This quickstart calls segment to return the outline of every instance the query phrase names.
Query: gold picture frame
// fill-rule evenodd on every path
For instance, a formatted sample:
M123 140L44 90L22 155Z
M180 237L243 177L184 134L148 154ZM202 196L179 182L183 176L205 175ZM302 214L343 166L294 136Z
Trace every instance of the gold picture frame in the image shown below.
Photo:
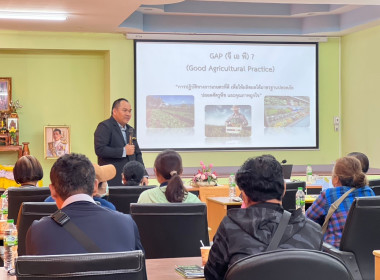
M51 125L47 126L44 126L44 155L45 159L56 159L65 154L69 154L71 151L71 146L70 137L71 135L70 131L70 127L65 125L56 125L52 126Z
M9 77L0 77L0 113L10 113L11 111L10 105L9 105L12 99L12 89L11 80L13 80Z
M10 128L13 128L17 130L17 131L19 130L18 119L19 118L12 118L8 117L7 120L7 129L10 130L12 129Z

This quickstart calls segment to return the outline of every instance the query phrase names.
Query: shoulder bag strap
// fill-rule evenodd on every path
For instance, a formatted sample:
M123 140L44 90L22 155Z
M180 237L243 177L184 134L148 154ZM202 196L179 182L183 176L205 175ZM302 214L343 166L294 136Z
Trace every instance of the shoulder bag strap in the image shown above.
M74 224L66 214L60 210L56 211L51 217L55 222L61 226L75 238L89 253L97 253L102 252L98 246L79 228Z
M267 251L271 251L276 250L282 238L291 216L291 213L285 210L284 211L277 229L276 229L275 233L266 250Z
M328 224L330 219L332 215L336 210L345 198L352 192L357 188L352 188L346 192L337 200L331 205L325 218L325 220L322 227L322 231L323 235L324 235L327 229Z

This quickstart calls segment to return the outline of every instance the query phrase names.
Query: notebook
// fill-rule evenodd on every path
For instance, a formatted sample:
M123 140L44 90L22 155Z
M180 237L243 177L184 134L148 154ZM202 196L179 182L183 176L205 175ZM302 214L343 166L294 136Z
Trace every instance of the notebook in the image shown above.
M282 170L284 179L290 179L292 171L293 165L291 164L283 164L282 166Z
M189 266L178 265L175 269L177 273L178 273L185 278L203 278L204 276L203 268L197 265L187 265Z

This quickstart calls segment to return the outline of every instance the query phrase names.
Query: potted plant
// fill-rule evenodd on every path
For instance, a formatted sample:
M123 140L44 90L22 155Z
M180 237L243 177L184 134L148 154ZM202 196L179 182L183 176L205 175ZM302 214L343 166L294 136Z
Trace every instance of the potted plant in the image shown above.
M215 171L212 171L213 164L209 164L207 167L202 161L200 163L201 167L192 179L191 184L194 186L199 186L197 187L206 186L216 186L217 184L217 175Z

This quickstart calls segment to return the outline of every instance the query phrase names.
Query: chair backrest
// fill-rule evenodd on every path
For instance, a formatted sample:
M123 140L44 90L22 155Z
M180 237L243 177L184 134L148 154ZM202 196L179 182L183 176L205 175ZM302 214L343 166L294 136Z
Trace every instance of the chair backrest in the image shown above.
M372 179L370 180L369 181L369 186L371 187L376 186L380 186L380 179Z
M369 180L369 187L371 187L374 192L376 196L380 196L380 179L371 179L373 180Z
M138 227L142 244L145 251L145 255L147 259L158 258L191 257L200 256L200 239L204 242L205 246L209 244L207 217L207 206L203 203L167 203L163 204L131 204L131 215Z
M356 198L350 208L342 234L340 246L340 251L348 251L354 253L361 274L363 279L373 279L374 271L374 258L372 252L380 247L380 197L375 196L373 197L364 197Z
M115 280L123 279L136 280L143 280L147 279L146 274L144 255L142 251L131 251L129 252L97 253L78 254L56 255L22 256L18 257L16 264L16 271L17 279L38 280L62 279L69 280L79 279L104 280L110 279Z
M50 191L49 187L25 187L15 188L13 187L8 189L8 219L14 219L15 225L17 222L17 218L21 204L24 202L42 202L50 195Z
M233 264L227 271L225 280L252 280L256 279L275 280L281 279L304 280L304 279L311 280L331 279L338 280L346 280L353 279L349 271L342 261L326 253L320 251L297 249L290 249L286 250L282 250L266 252L244 258Z
M48 216L54 213L58 209L55 202L23 202L19 210L17 227L18 231L18 255L20 256L26 254L26 235L29 228L34 220L38 220L45 216Z
M306 184L306 182L302 181L298 182L290 182L286 183L286 191L284 196L282 200L282 204L284 209L288 211L294 211L295 209L295 196L298 189L298 187L302 187L305 192Z
M131 203L135 203L137 202L140 195L143 191L156 187L156 186L152 185L150 186L110 186L109 189L109 196L108 201L112 203L116 208L116 210L123 213L128 214L130 213L130 205Z

